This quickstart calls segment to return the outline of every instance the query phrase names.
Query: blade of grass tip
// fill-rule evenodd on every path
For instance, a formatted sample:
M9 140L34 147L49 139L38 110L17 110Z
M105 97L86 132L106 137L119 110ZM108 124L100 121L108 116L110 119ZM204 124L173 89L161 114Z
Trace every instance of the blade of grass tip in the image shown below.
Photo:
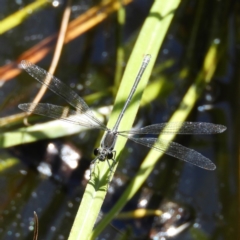
M111 129L114 125L124 103L127 98L129 93L126 89L130 90L132 86L143 57L146 53L152 56L150 63L145 72L130 105L125 114L119 127L119 130L126 129L130 129L132 125L139 106L140 98L145 87L157 55L173 16L174 10L177 8L180 1L173 0L166 2L160 0L155 1L140 33L128 63L115 101L114 108L109 121L108 126ZM90 233L93 227L103 202L107 191L108 182L106 178L109 172L109 168L106 162L101 162L96 167L94 177L88 184L85 192L73 226L70 234L69 239L73 240L80 239L93 239L97 236ZM119 138L116 145L116 159L117 159L123 148L126 141L124 138Z
M199 98L203 89L213 75L216 68L217 60L217 48L213 44L210 48L206 55L203 68L196 78L196 80L189 89L185 95L179 107L175 112L171 118L169 122L174 122L185 121L191 111ZM132 198L146 180L147 178L154 168L155 164L159 161L164 152L157 152L151 149L149 153L146 157L141 165L139 170L133 180L129 183L128 187L122 195L118 201L111 210L102 220L97 226L91 236L91 239L95 239L99 234L121 210L127 202L128 200ZM171 141L175 136L171 135L168 140ZM164 139L166 139L166 135L164 135ZM162 134L158 137L161 138Z
M1 21L0 26L0 35L13 28L22 23L25 18L32 16L32 13L39 10L43 7L48 4L50 4L50 1L48 0L38 0L28 5L22 9L12 14ZM31 12L31 14L28 13Z
M137 209L133 211L123 212L119 213L118 216L115 217L115 219L132 219L141 218L149 216L160 216L164 213L160 210L156 209Z
M33 240L37 240L38 238L38 231L39 225L37 213L34 211L34 233Z

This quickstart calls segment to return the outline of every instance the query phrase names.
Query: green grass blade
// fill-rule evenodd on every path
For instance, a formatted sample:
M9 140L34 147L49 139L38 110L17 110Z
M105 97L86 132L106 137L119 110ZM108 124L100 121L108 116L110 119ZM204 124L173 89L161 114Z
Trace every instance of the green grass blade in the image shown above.
M204 65L202 70L197 77L196 80L189 89L183 98L181 103L179 107L172 116L169 122L181 122L185 121L191 111L199 98L205 85L208 84L214 73L217 64L218 56L217 51L217 47L213 45L210 48L205 58ZM145 181L154 168L155 165L159 160L164 153L165 152L157 152L151 149L149 153L145 158L139 170L134 178L130 183L125 191L121 196L121 197L111 210L101 221L97 226L92 235L91 239L95 239L98 235L107 225L120 211L124 206L128 200L130 200L139 189ZM166 139L170 141L174 139L175 135L164 135L164 139ZM163 137L160 134L159 138Z
M38 11L39 10L45 5L50 3L50 1L46 0L37 0L22 9L11 15L7 17L0 22L0 34L2 34L11 29L22 23L23 20L31 15L34 11ZM32 12L31 13L31 14L28 13Z
M150 63L145 72L140 82L132 101L125 114L119 127L119 130L130 129L132 125L139 106L142 93L146 85L161 45L174 15L174 11L178 8L179 0L174 0L166 1L158 0L155 1L147 18L143 26L128 62L115 102L113 111L108 124L109 129L113 127L128 95L140 66L144 55L149 53L152 57ZM107 191L108 183L107 177L109 174L109 168L106 161L97 164L93 175L86 188L80 207L76 216L75 221L68 240L75 240L94 239L97 232L91 233ZM120 138L119 137L116 146L116 160L123 149L127 139Z

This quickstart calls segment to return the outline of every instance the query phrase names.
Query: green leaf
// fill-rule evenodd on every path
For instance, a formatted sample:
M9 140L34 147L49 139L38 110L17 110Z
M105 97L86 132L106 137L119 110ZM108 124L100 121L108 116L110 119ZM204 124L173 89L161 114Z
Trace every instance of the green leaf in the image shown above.
M33 126L26 127L18 129L15 131L4 132L0 134L0 148L5 148L14 146L22 144L30 143L41 140L46 139L52 139L71 135L76 134L82 131L86 131L87 129L88 128L78 125L74 125L70 123L59 120L53 120L55 121L50 121L45 123L37 124ZM103 120L103 118L96 114L99 120Z
M34 11L38 11L39 10L47 4L51 3L47 0L37 0L22 9L11 15L7 17L0 22L0 34L2 34L11 29L22 23L23 20L31 15Z
M132 101L125 114L119 126L119 130L126 130L131 128L135 117L139 107L141 97L146 85L155 61L172 19L180 1L172 0L168 1L156 0L153 5L148 16L145 21L132 52L125 71L123 77L115 102L113 110L108 125L110 129L113 127L124 104L128 96L140 66L144 55L149 53L151 56L151 61L145 72L133 97ZM75 221L68 240L75 240L94 239L108 222L103 223L99 229L92 234L92 230L95 223L105 197L108 187L109 167L106 161L96 164L95 170L87 186L79 209L76 216ZM115 148L116 152L116 162L119 158L119 155L123 149L127 139L121 138L119 137ZM114 212L111 217L112 217L118 212Z

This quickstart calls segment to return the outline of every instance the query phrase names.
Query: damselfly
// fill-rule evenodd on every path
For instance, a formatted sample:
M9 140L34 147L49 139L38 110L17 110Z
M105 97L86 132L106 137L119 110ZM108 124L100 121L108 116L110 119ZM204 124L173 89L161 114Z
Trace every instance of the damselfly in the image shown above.
M50 90L61 97L72 106L75 110L47 103L28 103L20 104L19 108L26 112L30 112L56 119L60 119L74 124L81 125L88 128L105 130L105 133L101 141L100 147L94 150L95 158L91 163L95 164L96 160L103 161L107 160L110 170L112 170L109 160L115 161L114 147L118 136L125 137L135 142L166 154L208 170L214 170L216 167L213 162L199 153L191 149L185 147L177 143L156 138L148 137L136 137L133 135L142 135L150 134L157 135L160 133L165 134L209 134L220 133L226 130L226 126L202 122L190 122L160 123L147 126L142 128L123 131L118 131L119 125L128 105L129 104L141 78L151 58L151 55L145 55L135 81L123 108L112 130L108 128L99 120L95 116L83 99L69 87L43 69L27 61L22 60L21 64L22 68L30 75L42 84L47 86Z

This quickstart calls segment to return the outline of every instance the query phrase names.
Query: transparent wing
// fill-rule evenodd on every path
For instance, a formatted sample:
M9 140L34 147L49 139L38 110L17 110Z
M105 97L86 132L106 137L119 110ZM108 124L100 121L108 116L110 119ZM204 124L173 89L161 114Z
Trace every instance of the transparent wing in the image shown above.
M77 112L68 108L69 107L65 107L54 105L47 103L37 103L39 104L33 103L25 103L23 104L19 104L18 107L24 111L29 112L56 119L60 119L74 124L79 125L90 128L96 128L104 130L108 130L107 129L104 125L100 125L97 123L91 118L85 114L80 114Z
M174 142L170 142L162 140L160 140L156 138L138 138L130 137L128 136L129 139L137 143L154 149L158 151L163 152L166 154L195 165L201 168L203 168L209 170L214 170L216 167L212 161L192 149L187 148L179 144Z
M52 75L43 69L25 60L24 59L21 63L22 68L31 76L41 83L42 84L47 86L53 92L61 97L72 106L78 110L78 112L86 114L90 119L103 127L105 126L98 120L98 119L94 117L94 115L88 106L82 98L75 92L69 87L62 82L57 78Z
M157 134L161 133L168 134L211 134L220 133L226 130L226 126L211 123L199 122L173 122L169 123L162 123L151 125L138 129L134 129L127 131L122 131L119 133L132 134Z

